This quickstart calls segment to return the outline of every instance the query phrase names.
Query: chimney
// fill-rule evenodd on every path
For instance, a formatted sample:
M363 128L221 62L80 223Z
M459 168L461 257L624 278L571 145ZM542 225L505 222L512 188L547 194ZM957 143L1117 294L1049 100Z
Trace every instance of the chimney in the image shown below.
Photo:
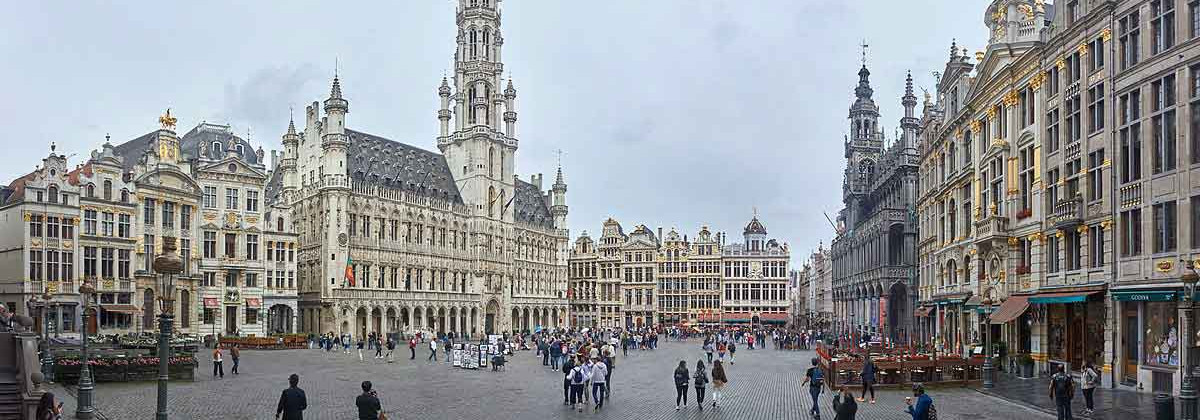
M659 241L662 241L663 239L663 235L662 230L664 229L660 226L658 227L657 228L657 234Z

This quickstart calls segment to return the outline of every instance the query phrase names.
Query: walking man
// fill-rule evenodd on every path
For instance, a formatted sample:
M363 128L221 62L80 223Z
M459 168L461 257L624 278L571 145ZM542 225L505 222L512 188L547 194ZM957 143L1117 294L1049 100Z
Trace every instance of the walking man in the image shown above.
M416 337L410 337L410 339L408 343L408 346L410 350L410 360L414 360L415 358Z
M806 377L801 386L809 384L809 392L812 399L812 405L809 413L816 418L820 418L819 403L819 397L823 390L823 372L818 365L818 358L811 358L811 366L806 372Z
M240 351L237 344L235 343L231 345L230 354L233 364L231 370L232 374L239 375L239 369Z
M427 361L437 362L437 339L432 339L429 343L430 353L429 357Z
M392 354L395 347L395 342L390 338L386 342L387 349L386 358L388 363L393 363Z
M277 405L276 419L280 419L282 414L282 420L303 420L303 412L307 407L306 397L304 391L298 387L299 376L294 373L288 377L289 387L283 391Z
M1055 402L1058 420L1072 420L1071 402L1074 392L1074 385L1073 380L1070 375L1065 374L1063 365L1058 365L1056 373L1052 376L1049 387L1049 395Z
M591 388L593 402L595 402L594 411L599 411L602 407L605 399L606 399L608 367L604 361L598 358L592 358L592 365L591 374L592 390Z

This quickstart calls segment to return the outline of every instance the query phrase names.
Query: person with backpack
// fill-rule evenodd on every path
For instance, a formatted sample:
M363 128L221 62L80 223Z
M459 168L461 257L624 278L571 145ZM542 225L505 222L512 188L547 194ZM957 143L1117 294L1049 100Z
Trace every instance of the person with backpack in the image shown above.
M734 364L734 358L736 350L736 345L734 341L731 341L728 346L728 349L730 357L729 361L731 366Z
M713 407L719 407L720 401L723 395L723 388L728 382L728 378L720 360L714 360L711 375L714 387L713 396Z
M823 391L824 380L823 377L823 372L819 365L819 360L816 358L811 358L811 366L806 372L806 377L801 386L809 385L809 392L812 399L812 405L809 413L816 418L820 418L819 401L819 397Z
M1052 376L1049 387L1049 395L1055 402L1058 420L1072 420L1071 403L1074 393L1074 383L1072 377L1066 374L1063 365L1058 365L1056 373Z
M871 395L870 400L870 404L875 404L876 401L874 384L876 380L876 366L870 356L868 355L864 358L864 362L860 377L861 377L862 391L857 401L860 402L864 402L866 398L869 389Z
M703 406L706 386L709 381L707 375L705 366L703 361L698 360L694 376L694 386L699 409L701 411L703 411Z
M838 394L833 397L833 408L835 416L834 420L854 420L857 412L857 404L853 395L844 385L840 390Z
M682 400L682 405L686 407L687 401L687 394L688 382L691 376L686 366L686 362L681 360L678 365L673 374L674 381L677 393L676 400L676 409L677 411L681 409L680 401Z
M1083 383L1081 387L1085 400L1085 408L1082 414L1091 415L1094 411L1094 394L1096 387L1100 384L1101 378L1101 374L1091 362L1085 363L1083 374Z
M584 388L589 379L588 374L590 370L585 368L585 360L580 357L576 364L571 370L567 377L570 379L571 393L570 401L573 407L579 412L583 412L584 394Z
M912 420L937 420L936 410L934 407L932 399L926 393L922 384L918 383L913 385L913 397L906 397L905 402L907 406L906 411L912 416Z
M563 405L569 405L572 394L571 391L571 374L575 366L574 358L568 357L562 364L561 370L564 375L563 386L563 390L564 400Z

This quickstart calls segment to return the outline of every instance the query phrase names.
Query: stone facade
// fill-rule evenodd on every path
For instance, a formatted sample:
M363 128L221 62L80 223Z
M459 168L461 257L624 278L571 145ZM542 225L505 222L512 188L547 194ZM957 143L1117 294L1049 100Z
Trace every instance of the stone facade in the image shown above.
M673 228L664 235L660 227L656 232L641 224L627 235L620 224L611 218L605 221L599 242L595 243L585 232L577 239L570 260L570 273L572 317L579 326L604 328L727 322L782 323L787 321L789 310L787 246L767 238L766 230L755 216L744 231L745 243L725 244L722 233L715 233L703 225L693 240Z
M502 87L500 12L496 1L463 0L458 6L454 76L438 87L440 134L435 141L440 154L348 128L349 101L343 97L340 79L335 77L323 114L319 101L307 106L303 132L290 125L285 135L279 192L282 209L288 209L302 246L298 250L300 300L299 325L304 332L354 334L412 332L492 333L568 326L566 259L568 248L566 186L560 169L550 191L544 191L540 173L527 182L515 176L517 148L515 99L517 94L511 79Z

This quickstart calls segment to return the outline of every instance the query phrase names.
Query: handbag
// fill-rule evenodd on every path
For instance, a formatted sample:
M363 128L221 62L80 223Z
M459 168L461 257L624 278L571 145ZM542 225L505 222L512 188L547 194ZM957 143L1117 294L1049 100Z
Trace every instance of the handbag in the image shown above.
M378 416L378 420L386 420L388 419L387 415L383 412L381 411Z

